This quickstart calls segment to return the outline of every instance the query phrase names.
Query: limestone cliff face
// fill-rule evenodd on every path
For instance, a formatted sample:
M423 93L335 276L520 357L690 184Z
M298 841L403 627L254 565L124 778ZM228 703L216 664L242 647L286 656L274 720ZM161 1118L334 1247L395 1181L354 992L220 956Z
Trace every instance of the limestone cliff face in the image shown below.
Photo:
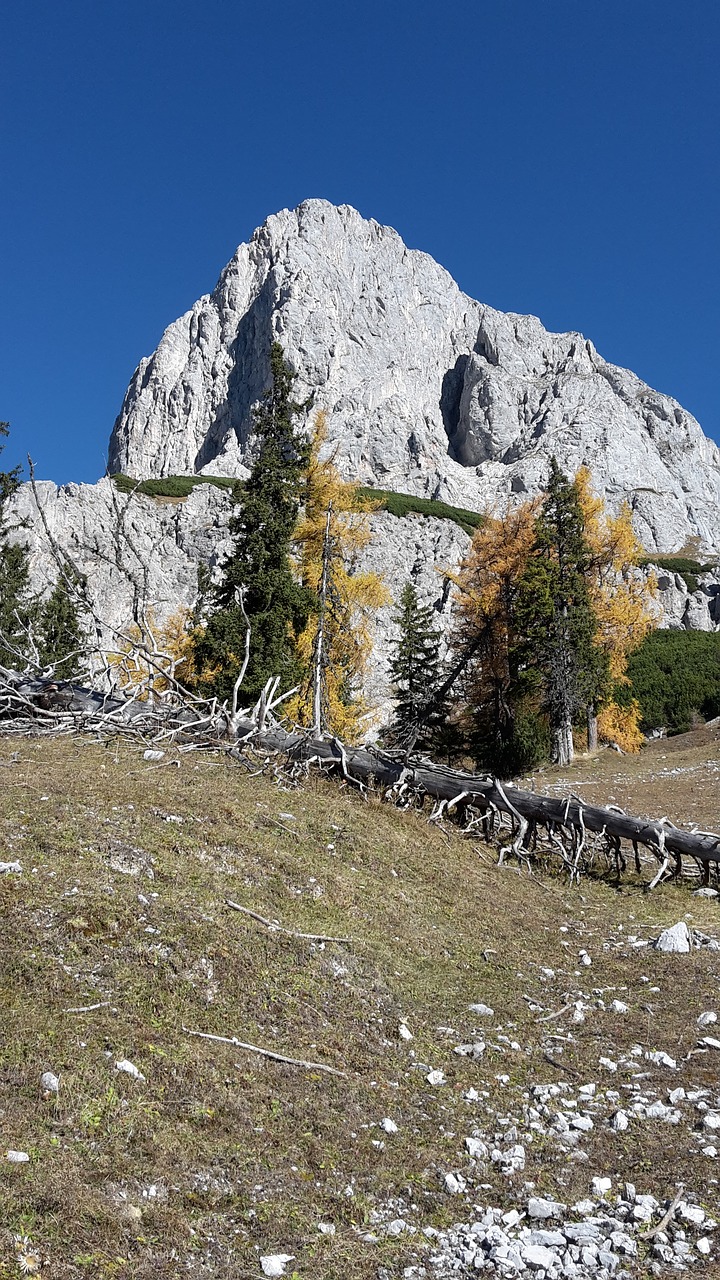
M535 493L544 482L552 453L570 473L586 462L611 508L627 497L632 507L637 531L648 550L675 551L694 535L710 550L720 550L720 453L677 402L652 390L631 372L606 363L579 333L549 334L535 317L500 313L463 295L447 272L426 254L408 249L395 231L362 218L353 208L312 200L271 217L232 258L213 291L167 329L155 354L139 364L110 439L109 469L143 477L180 473L244 474L251 455L251 408L267 386L269 342L279 339L297 376L297 394L328 410L332 443L346 478L478 508L511 494Z

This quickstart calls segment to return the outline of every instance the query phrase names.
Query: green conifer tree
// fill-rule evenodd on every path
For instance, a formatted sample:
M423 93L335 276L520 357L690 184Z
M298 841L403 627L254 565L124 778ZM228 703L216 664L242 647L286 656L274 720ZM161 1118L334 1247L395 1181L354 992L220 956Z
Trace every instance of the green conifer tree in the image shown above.
M204 626L195 637L195 662L204 691L229 700L244 657L246 628L243 606L251 627L250 657L242 686L242 702L255 702L269 678L279 676L284 691L296 684L302 673L295 642L307 619L314 598L294 577L289 555L309 453L309 442L298 434L296 422L304 407L292 399L293 374L284 358L282 347L275 342L270 351L271 384L255 412L256 455L249 480L235 489L236 509L229 527L235 543L223 566L223 581L214 593Z
M0 471L0 665L15 667L19 666L18 653L24 651L27 639L26 627L31 620L32 604L29 594L29 566L26 548L9 540L10 524L8 513L8 503L20 485L20 467L9 471ZM3 439L8 436L9 426L7 422L0 422L0 454L4 448Z
M407 750L430 750L443 745L448 705L446 696L437 697L443 676L439 654L441 637L432 606L419 604L416 588L409 581L404 587L394 621L400 630L389 669L396 698L394 716L388 732L388 740Z
M553 761L565 765L573 759L572 725L585 715L589 705L598 705L609 683L607 655L599 643L598 628L588 588L592 554L584 532L584 519L576 485L567 480L553 457L545 498L536 522L535 542L520 584L518 604L519 666L527 683L534 675L550 725Z
M58 580L51 594L40 608L37 625L39 661L43 669L52 668L53 678L60 680L70 680L77 677L82 666L82 651L85 639L85 632L81 623L75 598L71 591L72 577L68 569L69 582L63 575Z

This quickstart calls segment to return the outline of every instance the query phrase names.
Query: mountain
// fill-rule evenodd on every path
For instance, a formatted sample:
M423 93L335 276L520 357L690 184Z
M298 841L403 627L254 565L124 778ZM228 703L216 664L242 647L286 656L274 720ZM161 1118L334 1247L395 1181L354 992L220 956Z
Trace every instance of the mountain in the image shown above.
M678 402L651 389L631 372L607 363L580 333L550 334L535 317L501 313L468 297L430 256L407 248L398 234L347 207L313 200L271 216L235 254L213 290L167 329L155 353L139 363L110 438L109 469L142 478L180 473L245 475L252 448L251 409L267 385L269 343L277 338L296 373L298 394L328 411L331 442L346 478L478 509L512 494L534 493L543 485L552 454L570 472L585 462L611 508L628 499L639 536L648 550L676 551L694 536L709 550L720 550L720 452Z

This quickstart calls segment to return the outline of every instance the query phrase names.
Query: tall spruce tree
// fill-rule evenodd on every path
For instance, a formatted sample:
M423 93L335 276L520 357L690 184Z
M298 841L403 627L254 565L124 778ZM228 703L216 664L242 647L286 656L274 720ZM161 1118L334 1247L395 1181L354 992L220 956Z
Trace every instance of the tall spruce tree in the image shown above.
M37 628L38 632L38 653L40 665L46 669L51 668L54 679L70 680L77 676L82 666L82 651L85 640L85 632L79 616L77 605L70 585L73 580L72 572L68 567L67 572L68 578L61 576L47 600L39 607Z
M394 715L387 737L409 752L414 749L427 750L443 745L448 705L447 696L437 696L443 678L439 654L442 631L435 625L435 615L431 606L420 604L415 586L408 582L404 588L393 620L400 629L389 670L396 698Z
M292 399L293 374L278 343L273 343L270 354L271 384L254 413L256 455L249 480L235 489L236 510L229 525L234 545L223 566L223 580L214 593L204 627L196 634L195 660L203 688L222 699L230 699L245 654L246 612L251 628L250 657L240 693L244 703L257 701L269 677L278 676L284 691L299 682L302 672L295 641L305 625L314 598L294 577L289 555L309 453L308 441L298 433L297 420L304 407Z
M522 637L519 651L520 667L527 673L534 673L539 682L543 707L549 717L553 761L563 765L572 762L574 752L572 726L586 715L588 706L597 705L608 685L608 658L601 645L588 585L593 556L584 529L584 519L577 486L566 478L553 457L545 498L536 522L535 542L520 584L518 604L518 635Z
M23 651L27 638L26 628L30 620L31 604L29 593L29 567L27 551L17 543L9 540L11 526L8 515L8 503L20 485L20 468L16 467L10 471L0 471L0 665L14 667L18 666L18 653ZM0 421L0 454L4 447L3 440L9 435L9 423Z

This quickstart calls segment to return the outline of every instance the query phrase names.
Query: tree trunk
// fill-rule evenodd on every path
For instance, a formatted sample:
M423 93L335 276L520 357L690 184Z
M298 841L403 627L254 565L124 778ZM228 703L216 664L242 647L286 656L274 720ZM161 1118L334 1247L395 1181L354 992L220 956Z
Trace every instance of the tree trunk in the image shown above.
M558 726L552 730L552 762L564 767L572 763L574 758L574 748L571 723L568 717Z
M588 752L595 752L598 748L598 719L594 705L590 704L587 708L587 728Z

